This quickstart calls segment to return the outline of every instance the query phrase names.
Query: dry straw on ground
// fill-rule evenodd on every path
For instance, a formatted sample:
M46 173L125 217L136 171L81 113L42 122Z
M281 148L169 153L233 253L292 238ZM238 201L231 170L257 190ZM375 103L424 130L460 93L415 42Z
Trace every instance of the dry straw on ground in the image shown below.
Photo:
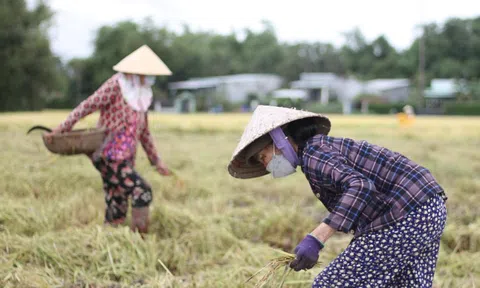
M150 115L152 132L161 155L175 171L174 177L161 177L149 164L139 145L138 171L153 187L154 198L151 209L152 222L151 233L145 240L125 228L114 229L103 226L104 203L101 178L85 156L59 157L48 152L43 145L40 133L25 134L29 127L39 124L53 127L65 118L66 112L46 112L42 113L16 113L0 115L0 170L0 287L253 287L258 284L264 287L278 287L284 279L283 287L309 287L317 273L348 245L350 237L339 235L331 239L320 254L319 266L307 271L295 272L285 268L297 243L327 215L325 209L312 193L301 172L284 179L273 180L269 177L247 181L231 179L225 168L249 115ZM447 228L443 237L435 280L436 287L475 287L480 285L480 244L479 240L480 164L480 118L452 117L448 118L434 117L417 118L412 127L400 128L395 116L332 116L332 135L366 139L403 153L430 168L449 196ZM78 124L78 128L92 126L96 120L94 115Z

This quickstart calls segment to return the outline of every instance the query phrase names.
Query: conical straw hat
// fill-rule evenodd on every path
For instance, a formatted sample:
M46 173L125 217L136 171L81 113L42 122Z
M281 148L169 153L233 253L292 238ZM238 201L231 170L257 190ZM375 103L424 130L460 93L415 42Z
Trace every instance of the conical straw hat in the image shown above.
M172 73L169 69L164 63L147 45L144 45L139 48L127 56L114 66L113 67L114 70L119 72L135 74L144 75L171 75Z
M246 127L236 148L233 153L231 160L228 166L228 171L233 177L243 179L253 178L263 176L269 173L261 163L252 164L247 162L246 155L246 148L255 141L276 128L296 120L313 117L324 119L326 127L325 130L326 135L330 130L331 124L329 119L323 115L301 110L273 106L259 105L255 110L249 122Z

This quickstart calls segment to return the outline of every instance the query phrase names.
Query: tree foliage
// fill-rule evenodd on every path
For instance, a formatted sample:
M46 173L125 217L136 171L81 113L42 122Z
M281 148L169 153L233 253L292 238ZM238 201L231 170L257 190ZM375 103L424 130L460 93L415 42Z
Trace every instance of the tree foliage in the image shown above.
M39 2L32 10L28 10L25 0L0 0L0 62L2 66L0 73L0 111L25 110L33 110L42 109L47 98L53 96L57 93L62 93L65 89L65 78L61 61L52 54L47 33L52 15L51 11L45 3Z
M69 107L75 105L89 95L114 73L112 67L121 59L142 45L147 44L156 52L174 73L168 77L159 77L154 91L165 94L168 81L179 81L192 78L244 73L274 73L284 77L286 83L298 79L301 72L330 72L342 75L349 74L363 79L408 77L415 82L417 78L419 57L417 40L406 50L400 51L391 45L385 35L368 42L358 28L345 33L345 46L336 47L328 43L313 42L287 43L280 42L272 25L265 20L262 30L257 32L246 29L240 34L233 33L222 35L209 32L192 32L187 25L180 33L171 31L164 27L156 27L149 18L141 23L126 21L98 28L94 42L94 51L90 57L83 59L72 59L63 64L51 51L47 34L53 13L44 2L40 2L29 11L24 0L0 0L0 60L3 64L0 86L0 111L41 109L48 102L61 100L62 106ZM480 75L480 17L470 19L451 18L442 25L432 23L422 27L425 46L425 71L427 80L434 78L464 78L468 80L478 80Z

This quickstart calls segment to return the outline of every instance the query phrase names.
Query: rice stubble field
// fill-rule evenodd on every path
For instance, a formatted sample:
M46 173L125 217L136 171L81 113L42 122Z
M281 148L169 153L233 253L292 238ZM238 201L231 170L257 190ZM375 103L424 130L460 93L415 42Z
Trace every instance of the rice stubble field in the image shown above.
M54 127L66 117L68 111L51 111L39 113L20 113L0 114L1 157L0 206L0 287L253 287L262 275L256 276L246 283L247 279L274 258L283 256L282 251L292 253L297 243L327 215L326 210L313 194L301 171L285 179L273 179L269 176L251 180L238 180L231 177L225 168L251 114L201 114L183 115L150 113L150 126L159 152L178 177L162 177L149 165L142 147L138 147L137 170L154 188L154 198L151 208L151 232L145 240L125 227L115 229L103 227L104 203L101 178L85 156L63 157L49 153L43 145L40 132L25 133L31 126L39 124ZM400 127L395 116L347 116L335 115L330 117L332 121L331 135L367 140L402 153L430 169L445 189L448 197L448 218L435 277L435 287L480 287L480 162L480 117L418 117L412 127ZM320 254L319 265L310 271L290 272L285 279L283 287L310 287L313 278L348 245L352 236L339 234L332 238ZM77 124L75 129L95 126L97 115L91 115ZM280 273L271 277L277 282L282 278Z

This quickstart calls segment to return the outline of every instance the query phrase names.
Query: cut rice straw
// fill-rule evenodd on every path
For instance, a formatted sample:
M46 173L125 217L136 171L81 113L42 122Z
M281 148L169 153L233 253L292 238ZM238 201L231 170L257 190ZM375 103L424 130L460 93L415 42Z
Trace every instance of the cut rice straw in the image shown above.
M185 187L185 183L189 184L188 183L188 181L184 179L186 178L181 177L179 172L172 168L169 168L170 173L172 177L176 180L176 186L180 188L181 188ZM196 185L197 189L201 189L208 192L209 194L213 195L213 193L211 189L210 188L206 188L203 186L199 185L199 183L195 183L195 185L193 186L192 184L192 187L195 187Z
M180 177L178 172L171 168L169 168L170 173L172 177L176 180L176 184L178 188L179 187L183 188L185 185L185 180Z
M174 276L171 272L166 266L159 258L158 261L170 276L174 277Z
M279 270L283 267L284 271L281 277L279 282L275 287L282 288L288 275L292 269L289 266L291 262L295 259L295 255L278 250L274 249L277 251L285 255L273 259L266 265L259 270L247 279L245 282L246 283L262 272L263 270L267 269L265 273L257 282L254 287L256 288L260 288L273 281L276 273ZM315 264L316 267L319 263ZM273 287L272 285L268 287Z

